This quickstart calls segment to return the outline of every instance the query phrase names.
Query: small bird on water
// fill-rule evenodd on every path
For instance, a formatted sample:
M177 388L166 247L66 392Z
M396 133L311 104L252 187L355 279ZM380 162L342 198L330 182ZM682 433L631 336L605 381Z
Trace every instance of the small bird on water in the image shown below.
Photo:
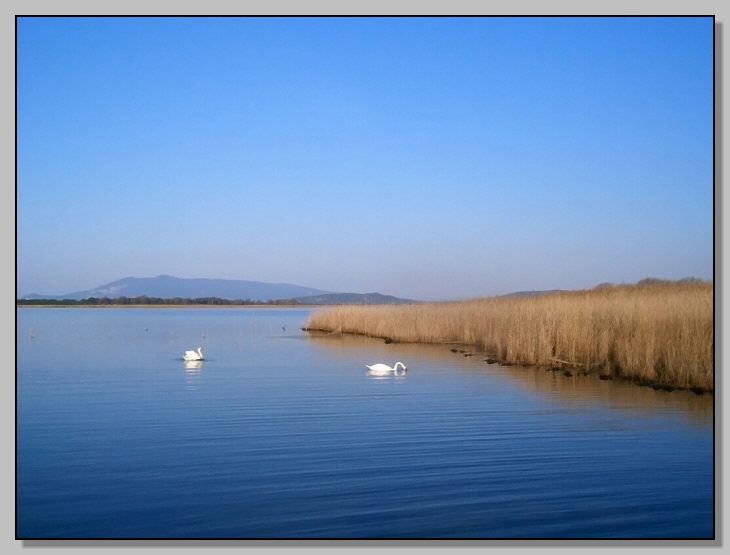
M196 361L203 360L202 348L198 346L197 351L189 350L185 351L183 358L186 361Z
M401 362L396 362L393 368L385 364L381 363L370 365L365 365L368 369L370 374L375 375L386 375L392 372L394 375L398 375L398 369L400 366L403 370L403 374L407 371L407 367Z

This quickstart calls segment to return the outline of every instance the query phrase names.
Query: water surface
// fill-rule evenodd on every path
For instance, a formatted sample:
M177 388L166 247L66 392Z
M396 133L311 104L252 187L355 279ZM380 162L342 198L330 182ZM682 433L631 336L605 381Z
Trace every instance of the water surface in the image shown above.
M483 357L451 353L446 346L385 344L381 341L340 336L312 337L300 331L309 309L247 308L30 308L18 310L17 407L17 535L21 538L708 538L713 536L713 397L660 391L621 383L483 363ZM364 363L404 361L409 370L403 377L368 376ZM201 363L184 363L183 351L201 346L207 359Z

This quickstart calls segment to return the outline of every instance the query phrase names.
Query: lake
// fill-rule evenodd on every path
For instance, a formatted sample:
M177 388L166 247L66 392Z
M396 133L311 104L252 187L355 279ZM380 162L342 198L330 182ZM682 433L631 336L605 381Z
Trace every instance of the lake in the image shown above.
M483 356L452 353L448 346L386 344L381 340L336 336L311 336L301 331L310 309L270 308L18 308L17 313L17 463L16 532L19 539L60 538L506 538L713 538L713 396L661 391L619 382L485 363ZM405 375L370 377L364 363L406 363ZM198 364L182 361L183 351L201 346L206 359Z

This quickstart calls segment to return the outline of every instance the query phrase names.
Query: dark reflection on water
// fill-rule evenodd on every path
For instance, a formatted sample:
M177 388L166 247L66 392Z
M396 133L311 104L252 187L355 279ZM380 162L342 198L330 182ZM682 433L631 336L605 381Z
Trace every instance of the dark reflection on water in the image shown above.
M346 358L371 356L388 361L395 356L427 361L428 365L457 366L461 371L492 375L517 384L524 390L548 397L565 406L580 406L587 403L628 411L651 418L663 413L705 426L712 426L713 414L713 398L711 394L699 395L691 392L678 390L670 392L640 386L621 380L602 381L597 375L565 377L562 373L547 371L533 367L507 366L485 363L486 354L465 349L474 356L464 357L462 353L453 353L450 346L409 344L385 344L381 341L349 335L347 334L310 334L310 339L315 347L328 350L335 356Z
M352 337L311 337L298 332L309 311L302 309L20 309L18 314L17 525L20 538L165 538L245 538L470 537L483 538L598 537L602 538L705 537L712 536L712 397L682 392L665 392L586 377L569 377L528 368L501 367L436 346L392 344ZM401 360L409 367L404 375L371 376L364 365ZM195 363L182 362L182 352L202 346L206 360Z

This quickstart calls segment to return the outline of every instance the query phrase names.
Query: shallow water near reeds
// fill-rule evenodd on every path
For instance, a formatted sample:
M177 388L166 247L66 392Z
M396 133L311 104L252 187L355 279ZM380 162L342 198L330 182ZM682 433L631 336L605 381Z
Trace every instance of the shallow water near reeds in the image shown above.
M713 398L680 391L666 392L614 381L484 363L484 356L452 353L448 346L408 345L348 336L311 336L300 330L309 316L309 309L249 308L19 308L17 315L17 537L32 538L708 538L713 536ZM403 361L409 368L403 376L369 377L364 363ZM183 351L202 346L206 359L198 364L182 361Z

